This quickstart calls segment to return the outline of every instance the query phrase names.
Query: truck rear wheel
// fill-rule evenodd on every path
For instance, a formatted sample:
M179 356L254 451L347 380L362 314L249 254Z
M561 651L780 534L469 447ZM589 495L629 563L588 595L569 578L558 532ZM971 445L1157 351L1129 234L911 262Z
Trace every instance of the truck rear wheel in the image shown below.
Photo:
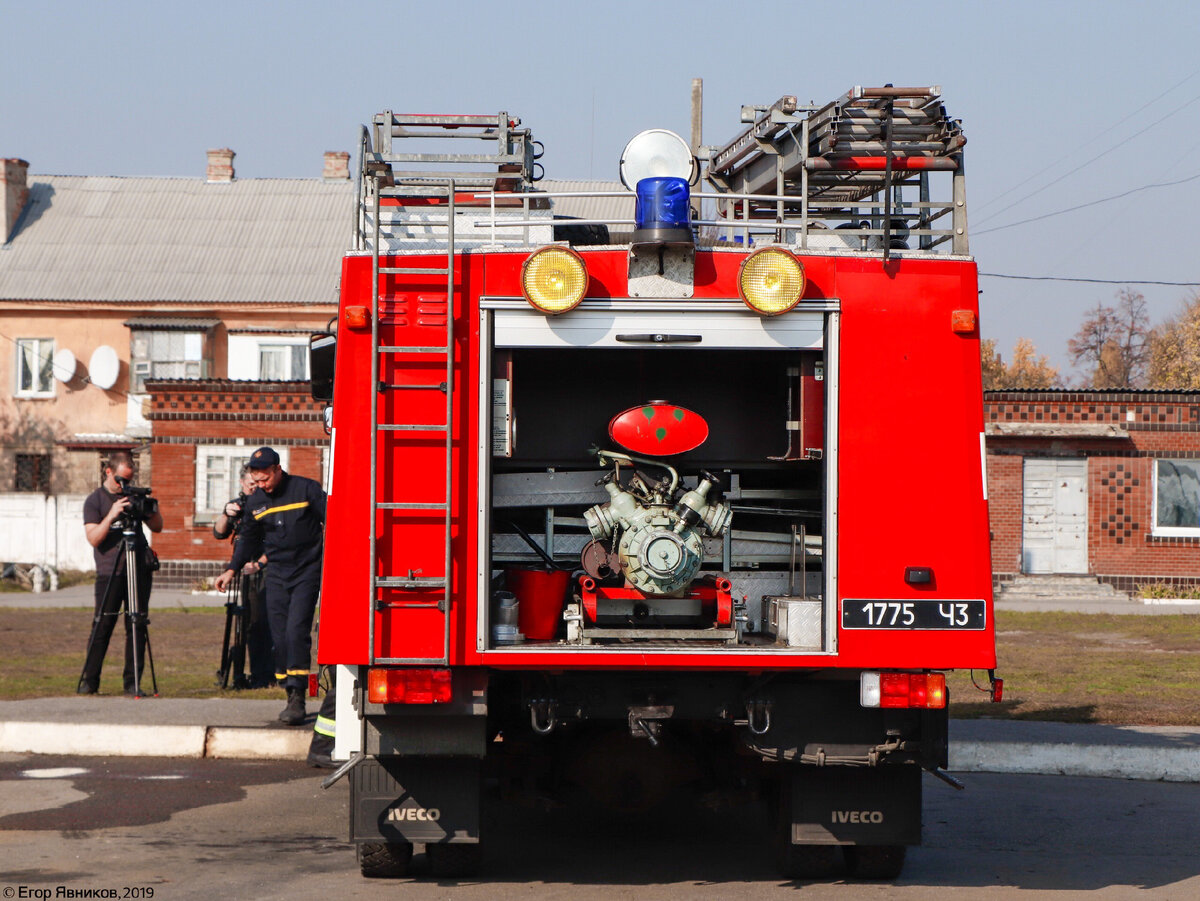
M481 843L457 843L453 844L430 844L425 847L432 875L442 877L459 877L476 875L481 871L483 859Z
M906 845L882 845L876 846L860 845L845 847L846 862L850 874L860 879L877 880L885 880L897 878L901 874L906 856Z
M361 843L356 846L356 853L362 875L369 878L387 878L402 877L408 874L409 867L413 854L413 844L406 842L399 843Z
M815 845L789 844L779 845L777 856L777 865L784 876L791 879L819 879L838 875L843 872L844 866L840 847L836 845Z

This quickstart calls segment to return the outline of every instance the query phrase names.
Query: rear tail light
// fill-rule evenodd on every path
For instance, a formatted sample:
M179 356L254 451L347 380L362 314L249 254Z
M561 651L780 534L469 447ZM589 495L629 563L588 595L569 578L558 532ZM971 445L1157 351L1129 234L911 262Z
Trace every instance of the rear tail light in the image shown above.
M367 679L368 700L373 703L396 704L432 704L449 702L452 698L451 671L447 669L392 669L374 668L368 670Z
M860 679L860 702L862 707L877 708L912 708L941 709L947 706L947 694L944 673L891 673L863 672Z

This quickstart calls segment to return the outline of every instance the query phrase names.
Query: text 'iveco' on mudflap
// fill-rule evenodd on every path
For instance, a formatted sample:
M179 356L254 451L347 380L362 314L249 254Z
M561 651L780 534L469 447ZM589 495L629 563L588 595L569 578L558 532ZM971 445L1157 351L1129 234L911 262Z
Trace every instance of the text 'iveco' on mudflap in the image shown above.
M350 830L364 876L404 875L422 845L434 875L473 873L485 864L482 801L527 798L638 811L718 797L767 802L765 830L785 874L894 878L921 832L922 772L947 777L947 669L986 670L985 689L998 698L983 440L976 267L968 252L962 123L947 116L938 87L855 88L825 106L802 107L793 96L743 111L744 129L721 148L653 128L628 141L612 184L543 181L541 146L513 115L376 115L361 132L353 245L343 259L338 318L312 346L313 394L329 400L330 482L318 655L337 674L336 759L351 783Z

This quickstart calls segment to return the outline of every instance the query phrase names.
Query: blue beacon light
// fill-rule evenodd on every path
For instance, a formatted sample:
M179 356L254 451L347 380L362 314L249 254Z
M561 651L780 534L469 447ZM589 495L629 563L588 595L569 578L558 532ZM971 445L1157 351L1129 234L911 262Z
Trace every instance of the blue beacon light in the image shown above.
M690 191L687 178L668 176L656 176L639 179L636 186L634 244L694 244L694 238L691 226Z

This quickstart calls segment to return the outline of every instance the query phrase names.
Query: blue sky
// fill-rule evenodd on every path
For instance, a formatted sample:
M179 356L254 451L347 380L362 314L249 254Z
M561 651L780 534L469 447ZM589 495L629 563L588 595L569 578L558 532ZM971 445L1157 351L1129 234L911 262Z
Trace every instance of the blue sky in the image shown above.
M948 110L964 124L973 253L986 274L1200 283L1200 264L1192 244L1200 230L1200 4L1180 2L834 3L577 2L328 2L81 3L0 1L0 156L26 158L33 174L203 175L206 148L231 146L241 177L318 176L324 150L352 150L358 126L377 111L514 113L545 144L549 178L615 178L620 151L629 137L646 128L666 127L688 135L691 78L704 78L704 142L722 143L737 132L741 104L769 104L783 94L825 103L857 84L942 85ZM983 332L1007 352L1021 335L1066 369L1066 344L1088 307L1112 302L1121 285L981 278ZM1155 321L1171 314L1195 287L1142 286ZM1130 191L1124 198L1024 224L1019 222Z

